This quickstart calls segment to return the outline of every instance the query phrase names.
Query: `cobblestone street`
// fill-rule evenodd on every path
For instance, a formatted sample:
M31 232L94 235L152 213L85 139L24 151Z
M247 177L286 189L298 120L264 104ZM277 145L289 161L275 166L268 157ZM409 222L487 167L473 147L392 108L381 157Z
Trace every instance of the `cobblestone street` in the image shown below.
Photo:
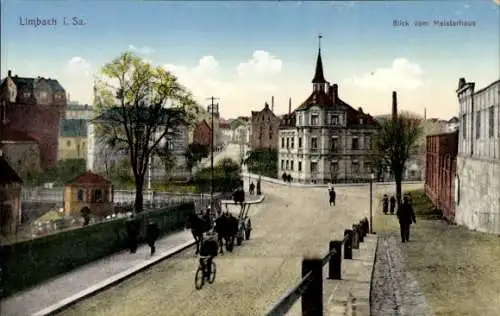
M91 298L65 311L62 315L144 315L148 314L167 315L262 315L289 289L299 281L301 259L304 254L326 254L329 240L341 239L344 229L368 215L368 186L344 187L337 189L338 199L337 207L328 206L326 188L297 188L263 183L263 192L266 196L264 203L254 206L250 210L250 214L259 207L263 209L251 220L254 228L250 241L245 241L242 247L237 247L233 253L227 253L216 258L217 270L217 277L214 284L208 285L198 292L194 288L194 276L197 265L196 258L192 249L163 262L153 268Z

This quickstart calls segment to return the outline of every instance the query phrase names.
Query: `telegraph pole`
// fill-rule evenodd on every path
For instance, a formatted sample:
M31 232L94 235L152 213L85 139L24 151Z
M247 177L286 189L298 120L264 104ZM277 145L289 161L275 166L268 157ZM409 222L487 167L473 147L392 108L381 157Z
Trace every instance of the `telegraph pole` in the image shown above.
M213 207L214 182L214 143L215 139L214 128L214 115L215 111L219 112L218 111L219 104L214 103L214 101L219 100L219 99L213 96L207 99L211 101L211 103L208 107L209 111L211 115L211 142L210 146L211 158L210 156L211 162L211 179L210 184L211 182L210 198L211 212L214 212Z

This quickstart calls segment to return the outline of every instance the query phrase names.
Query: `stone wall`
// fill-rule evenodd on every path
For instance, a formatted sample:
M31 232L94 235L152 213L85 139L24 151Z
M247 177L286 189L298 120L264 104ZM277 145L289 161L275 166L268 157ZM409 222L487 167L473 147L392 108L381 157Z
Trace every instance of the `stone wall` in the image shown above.
M474 158L459 156L457 159L457 177L455 180L455 186L457 191L455 195L456 207L456 223L478 231L500 234L500 160L483 160Z

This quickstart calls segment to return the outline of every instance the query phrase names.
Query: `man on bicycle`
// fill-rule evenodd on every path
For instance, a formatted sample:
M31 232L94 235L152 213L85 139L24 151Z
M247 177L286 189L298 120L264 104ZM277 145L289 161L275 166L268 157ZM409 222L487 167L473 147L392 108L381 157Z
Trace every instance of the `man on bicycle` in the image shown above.
M217 256L218 251L217 234L212 231L208 231L205 235L201 243L200 250L200 256L199 260L200 264L206 272L206 277L209 277L211 272L211 266L213 257Z

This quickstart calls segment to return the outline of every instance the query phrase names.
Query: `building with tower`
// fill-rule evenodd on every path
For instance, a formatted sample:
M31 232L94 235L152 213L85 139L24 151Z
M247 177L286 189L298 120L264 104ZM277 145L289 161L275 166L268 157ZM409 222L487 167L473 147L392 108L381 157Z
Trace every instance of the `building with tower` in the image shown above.
M36 142L38 149L29 148L29 153L39 151L40 166L44 169L56 166L58 158L60 119L64 117L67 106L66 92L56 79L38 77L34 78L14 76L9 69L7 77L2 80L1 86L1 106L0 123L3 131L0 140L3 145L18 144L18 140L26 144ZM15 150L4 149L6 158L14 169L23 174L15 167L23 162L23 154L19 153L20 147ZM14 150L17 154L17 158L11 155Z
M304 183L351 182L368 181L372 173L371 154L371 139L380 127L375 119L360 107L357 110L340 98L338 84L331 85L325 79L320 46L318 52L314 77L312 81L313 90L309 97L293 111L290 103L288 112L281 120L279 128L278 159L278 171L280 176L284 173L291 175L294 181Z

